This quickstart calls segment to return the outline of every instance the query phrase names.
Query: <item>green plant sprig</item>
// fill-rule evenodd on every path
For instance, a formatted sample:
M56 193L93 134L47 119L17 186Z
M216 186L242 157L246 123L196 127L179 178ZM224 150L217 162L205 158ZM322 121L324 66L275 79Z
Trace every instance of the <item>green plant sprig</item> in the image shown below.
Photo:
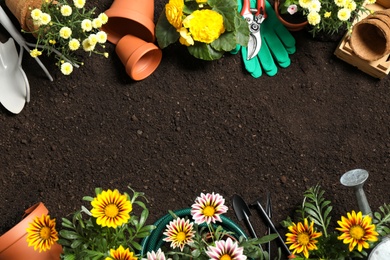
M376 230L379 234L382 237L387 235L390 234L390 204L385 204L381 206L380 206L378 212L374 212L373 222L376 226Z

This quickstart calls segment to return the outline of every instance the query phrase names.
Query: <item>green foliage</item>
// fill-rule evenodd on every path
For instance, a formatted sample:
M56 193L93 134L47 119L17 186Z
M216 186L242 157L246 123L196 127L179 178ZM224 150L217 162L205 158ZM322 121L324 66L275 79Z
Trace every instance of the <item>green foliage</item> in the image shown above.
M125 224L116 228L103 227L97 224L96 220L88 209L82 206L81 210L75 212L70 219L62 218L62 225L63 229L59 231L60 237L59 242L63 247L63 253L60 258L65 260L82 259L90 259L94 260L103 259L108 256L110 249L117 249L121 244L124 248L128 248L134 252L142 249L139 241L148 236L155 227L152 225L146 225L146 221L148 217L149 212L144 202L138 199L141 198L146 199L143 193L133 191L132 197L125 193L131 203L140 206L142 213L138 216L132 214L129 221ZM82 199L90 202L94 198L86 196ZM97 195L101 193L103 189L97 188L95 191Z
M376 230L382 237L387 235L390 234L390 204L385 204L381 206L380 206L378 212L374 212L374 216L373 223L376 224Z

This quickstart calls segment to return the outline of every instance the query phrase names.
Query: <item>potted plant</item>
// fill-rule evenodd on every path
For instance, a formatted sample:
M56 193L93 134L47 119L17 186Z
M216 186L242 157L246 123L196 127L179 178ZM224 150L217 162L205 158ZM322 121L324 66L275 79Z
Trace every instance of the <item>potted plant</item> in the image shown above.
M293 252L289 259L329 259L336 260L348 259L351 257L363 258L368 256L368 250L372 248L386 236L390 233L390 205L385 204L380 208L378 212L374 212L372 216L368 215L364 215L360 212L350 211L337 222L338 226L331 228L331 212L332 210L331 201L325 199L324 196L325 191L321 189L321 186L317 185L305 190L302 206L297 210L298 216L295 222L289 217L281 224L289 230L286 236L286 244L290 244L290 248Z
M307 26L308 22L306 17L301 10L300 12L296 4L289 3L291 2L291 0L287 0L283 2L280 2L284 0L275 0L274 3L274 7L275 13L278 18L285 27L290 31L299 31L303 29Z
M186 46L190 54L197 58L205 60L215 60L221 58L224 53L235 49L237 44L247 46L249 38L249 28L247 23L238 12L238 6L236 0L169 0L160 16L156 25L156 36L159 47L163 49L177 41Z
M330 36L334 35L341 31L350 31L353 20L359 16L363 12L370 12L365 6L367 4L373 4L377 0L275 0L275 10L282 14L294 16L298 14L306 17L307 23L309 26L309 32L315 37L320 34L324 34ZM284 18L278 18L282 20Z
M78 50L82 50L88 54L96 53L108 58L108 53L103 51L107 38L107 34L99 29L109 20L105 13L101 13L95 16L95 8L89 9L85 6L87 0L75 0L70 3L66 0L6 0L6 5L19 21L23 32L33 34L37 40L33 50L29 53L33 57L41 56L44 51L47 55L54 54L58 60L56 64L64 75L68 75L72 73L74 67L85 64L79 58Z
M175 211L168 214L155 223L156 228L149 237L145 238L143 242L143 251L142 256L146 254L147 260L171 258L176 259L229 259L243 260L248 258L259 259L268 259L268 253L262 251L259 245L270 241L277 237L275 233L256 239L248 239L243 231L232 221L223 215L229 208L224 204L225 200L221 195L214 193L202 194L195 201L191 208Z

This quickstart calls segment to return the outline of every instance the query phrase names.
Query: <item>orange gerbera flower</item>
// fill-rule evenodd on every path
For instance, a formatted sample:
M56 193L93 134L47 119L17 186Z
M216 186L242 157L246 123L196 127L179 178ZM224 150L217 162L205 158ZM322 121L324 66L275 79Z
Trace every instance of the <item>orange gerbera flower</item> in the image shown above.
M375 225L371 224L372 218L368 215L363 217L361 212L356 213L354 210L352 213L347 213L347 218L342 215L341 220L336 222L341 226L337 228L335 228L343 233L337 238L344 241L342 242L349 245L349 250L351 251L357 246L359 253L363 248L369 248L369 244L367 241L374 242L378 240L377 236L379 235L375 230Z
M50 250L51 246L58 240L58 234L55 228L56 223L55 219L51 219L49 215L44 214L40 217L35 217L33 221L29 225L27 229L27 238L28 246L34 246L34 250L39 250L39 252L43 251Z
M319 232L314 232L314 222L312 221L309 227L308 220L305 218L303 223L299 221L296 225L294 222L293 225L288 227L288 228L291 233L287 233L286 236L287 237L286 244L291 244L289 248L293 250L292 254L301 253L306 257L304 258L309 258L309 251L316 250L317 248L316 243L319 242L315 239L323 235Z

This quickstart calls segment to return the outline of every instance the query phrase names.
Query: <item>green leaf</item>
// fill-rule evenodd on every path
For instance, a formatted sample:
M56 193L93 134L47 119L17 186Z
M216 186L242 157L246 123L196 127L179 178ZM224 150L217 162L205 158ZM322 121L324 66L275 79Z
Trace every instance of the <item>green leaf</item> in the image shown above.
M71 249L72 247L73 249L78 247L84 242L81 240L76 239L76 241L75 239L71 245Z
M222 34L219 38L212 42L211 45L215 50L220 51L229 51L233 50L236 46L236 38L234 33L232 32L225 32L227 33Z
M237 44L238 44L245 47L248 45L250 31L247 23L241 16L237 16L234 20L236 28L237 28L235 36L236 36L236 40Z
M165 15L165 7L164 9L160 15L160 16L156 25L156 36L158 44L160 48L164 48L175 42L179 39L180 35L176 30L168 21Z
M237 8L238 8L236 0L208 0L208 4L213 8L211 9L219 13L223 16L225 29L228 31L235 31L235 25L234 23L235 17L238 13Z
M85 196L82 198L84 201L87 201L91 202L95 199L93 197L89 196Z
M218 59L222 57L224 53L223 51L218 51L214 49L208 44L199 42L195 42L194 45L190 46L188 46L188 50L190 53L192 55L197 58L210 61Z
M72 240L80 238L79 234L75 233L77 232L66 230L61 230L60 233L60 235L64 238Z

